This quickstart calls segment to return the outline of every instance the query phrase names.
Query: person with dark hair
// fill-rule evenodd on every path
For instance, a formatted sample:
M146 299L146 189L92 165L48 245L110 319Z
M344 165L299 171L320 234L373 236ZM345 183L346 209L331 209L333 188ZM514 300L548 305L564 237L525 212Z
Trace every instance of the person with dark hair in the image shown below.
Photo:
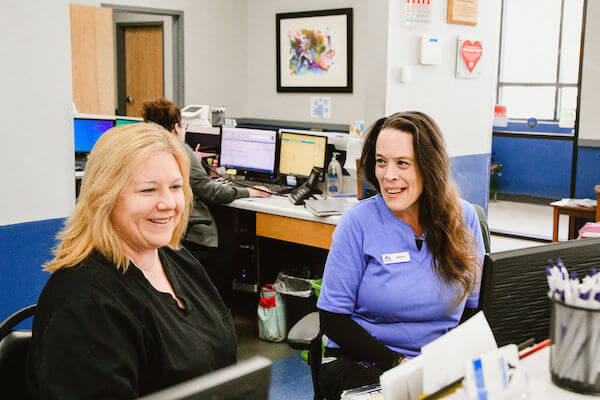
M465 308L476 308L478 304L479 283L484 252L483 239L475 209L471 204L459 198L450 176L449 158L440 128L430 116L420 112L401 112L379 120L372 126L365 140L360 162L360 171L366 180L376 188L378 194L355 205L344 213L335 231L326 264L319 301L321 328L328 338L325 357L334 360L321 365L319 381L322 392L328 400L339 398L343 390L378 382L382 372L418 355L423 346L444 334L457 325Z
M175 135L181 141L189 156L191 162L190 173L190 183L194 196L193 206L190 214L188 228L183 243L186 248L203 264L213 283L220 290L228 273L232 261L236 251L236 241L232 232L218 226L208 207L210 205L226 204L238 198L253 197L269 197L268 188L260 186L245 188L222 184L210 178L193 149L185 143L186 128L182 120L180 108L164 98L144 103L143 108L143 117L145 121L157 123Z

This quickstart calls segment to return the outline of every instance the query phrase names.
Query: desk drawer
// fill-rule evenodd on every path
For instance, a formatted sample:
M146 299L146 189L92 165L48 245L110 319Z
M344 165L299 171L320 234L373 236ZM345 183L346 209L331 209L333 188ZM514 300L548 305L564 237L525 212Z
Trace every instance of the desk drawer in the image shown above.
M324 249L329 249L331 244L331 237L336 225L334 225L268 214L267 214L256 212L256 232L257 236L265 237L280 240L301 244Z

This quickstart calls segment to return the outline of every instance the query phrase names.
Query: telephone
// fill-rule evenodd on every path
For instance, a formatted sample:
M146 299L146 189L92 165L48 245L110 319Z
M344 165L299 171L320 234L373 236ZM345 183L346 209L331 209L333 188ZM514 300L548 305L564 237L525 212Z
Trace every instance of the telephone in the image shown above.
M300 205L304 204L304 200L308 198L313 194L318 193L320 194L321 192L317 187L319 180L319 178L322 172L320 168L313 167L309 176L306 182L299 187L293 190L290 194L289 198L291 202L295 205Z

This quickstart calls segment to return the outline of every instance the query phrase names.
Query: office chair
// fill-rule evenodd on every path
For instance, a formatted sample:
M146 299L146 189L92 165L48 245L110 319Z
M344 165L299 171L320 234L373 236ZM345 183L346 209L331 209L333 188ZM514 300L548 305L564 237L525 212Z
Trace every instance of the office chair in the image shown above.
M12 330L16 325L22 321L34 315L36 308L35 304L18 311L10 316L0 324L0 386L3 398L28 398L28 393L26 383L26 362L27 354L31 340L31 330Z
M289 331L287 341L289 346L296 350L308 350L308 362L310 366L314 392L314 400L323 400L318 383L319 372L322 360L322 338L323 334L320 329L320 322L318 310L308 314L298 321ZM486 296L489 292L488 288L491 277L484 267L482 273L482 279L480 287L480 306L476 309L465 309L459 323L463 322L472 316L480 310L482 305L487 302ZM484 210L479 205L473 204L478 217L483 238L484 246L486 253L490 253L490 233L489 228Z

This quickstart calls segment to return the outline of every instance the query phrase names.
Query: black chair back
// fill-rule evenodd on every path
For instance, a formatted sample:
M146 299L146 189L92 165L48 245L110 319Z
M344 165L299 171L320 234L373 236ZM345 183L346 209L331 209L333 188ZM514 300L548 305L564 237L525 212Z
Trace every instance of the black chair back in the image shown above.
M28 398L28 392L26 382L26 365L27 355L31 339L31 330L12 330L16 325L22 321L34 315L36 309L36 305L32 305L21 310L13 314L0 324L0 387L2 391L2 398L20 398L18 399Z

